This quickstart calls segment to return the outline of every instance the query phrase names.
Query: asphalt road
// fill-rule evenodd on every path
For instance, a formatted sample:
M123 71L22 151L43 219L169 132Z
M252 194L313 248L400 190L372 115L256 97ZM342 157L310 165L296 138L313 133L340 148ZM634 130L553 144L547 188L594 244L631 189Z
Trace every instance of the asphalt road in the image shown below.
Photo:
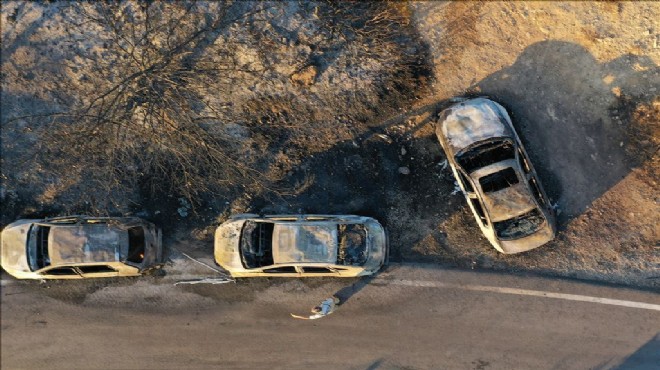
M388 271L369 281L341 280L278 280L207 286L175 286L165 280L155 281L131 280L129 284L111 284L75 300L60 299L55 291L63 286L18 281L3 274L1 369L67 368L84 369L144 369L219 368L242 369L279 368L370 369L654 369L660 364L660 293L553 279L440 269L429 265L391 266ZM312 306L333 293L341 294L346 301L330 316L315 321L295 320L288 313L306 314ZM82 282L67 282L64 288L73 289Z

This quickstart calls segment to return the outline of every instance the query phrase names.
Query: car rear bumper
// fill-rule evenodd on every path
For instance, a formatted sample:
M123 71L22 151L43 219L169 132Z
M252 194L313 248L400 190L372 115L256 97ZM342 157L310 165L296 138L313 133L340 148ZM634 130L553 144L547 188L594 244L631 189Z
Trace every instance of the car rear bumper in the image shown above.
M546 222L541 229L530 235L529 236L512 240L499 240L498 243L502 253L509 254L515 254L531 250L541 246L553 240L555 236L555 232L553 228L549 226Z

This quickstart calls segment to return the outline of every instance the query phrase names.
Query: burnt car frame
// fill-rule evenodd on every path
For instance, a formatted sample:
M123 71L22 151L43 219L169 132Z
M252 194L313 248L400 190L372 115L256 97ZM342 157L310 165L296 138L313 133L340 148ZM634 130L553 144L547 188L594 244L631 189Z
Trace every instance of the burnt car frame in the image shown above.
M493 246L500 252L509 254L522 252L541 246L554 238L556 233L554 210L538 179L537 174L514 128L508 113L501 105L489 99L483 98L463 99L440 112L436 126L436 135L445 153L452 172L472 211L482 232Z
M145 271L160 264L163 258L162 233L155 225L139 218L131 217L105 217L68 216L43 219L26 219L18 220L6 226L1 233L2 267L10 274L19 279L76 279L142 275Z
M216 229L214 252L216 262L234 277L276 276L281 277L353 277L373 274L388 262L389 245L385 229L373 218L350 215L279 215L261 216L250 214L241 214L232 217Z

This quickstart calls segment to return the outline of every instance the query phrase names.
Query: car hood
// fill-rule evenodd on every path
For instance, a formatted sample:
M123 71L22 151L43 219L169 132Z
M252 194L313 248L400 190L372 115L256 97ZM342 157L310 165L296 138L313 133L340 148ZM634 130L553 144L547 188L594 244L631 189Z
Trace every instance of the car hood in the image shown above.
M74 263L103 262L120 261L127 255L128 249L128 231L124 229L111 226L107 224L100 225L81 225L71 226L51 227L48 238L48 251L51 265L56 265Z
M31 271L28 264L26 250L26 246L29 230L33 223L33 220L21 220L7 226L1 233L2 267L8 270L11 270L27 272Z
M486 139L498 137L512 137L513 133L506 123L502 121L505 118L501 116L500 108L505 111L495 103L486 99L475 99L457 104L447 109L445 117L441 124L441 132L450 150L455 154L469 146L475 143Z
M276 224L273 233L273 259L275 264L286 263L308 262L317 263L336 263L338 246L337 235L338 233L336 224L316 224L312 225L300 224L291 225L287 224Z
M214 256L217 263L224 268L228 270L244 269L241 260L239 251L240 233L246 220L228 221L217 228L215 233Z

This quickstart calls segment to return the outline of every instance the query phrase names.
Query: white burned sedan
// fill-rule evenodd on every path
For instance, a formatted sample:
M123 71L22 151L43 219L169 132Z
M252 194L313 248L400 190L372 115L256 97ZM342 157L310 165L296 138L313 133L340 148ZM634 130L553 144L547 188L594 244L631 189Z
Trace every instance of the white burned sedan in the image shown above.
M217 228L215 235L215 261L234 277L278 276L285 277L325 276L346 277L353 277L373 274L386 264L388 256L388 242L384 228L374 218L348 215L291 215L261 216L246 214L234 216Z
M476 98L455 104L441 112L436 127L436 134L444 150L453 173L484 235L498 251L505 253L518 253L538 247L552 240L556 234L554 212L505 109L500 104L485 98Z
M47 219L25 219L16 221L6 226L1 233L2 266L5 271L19 279L69 279L126 276L139 276L146 270L162 262L162 241L161 232L155 225L138 218L104 218L80 216L70 216Z

